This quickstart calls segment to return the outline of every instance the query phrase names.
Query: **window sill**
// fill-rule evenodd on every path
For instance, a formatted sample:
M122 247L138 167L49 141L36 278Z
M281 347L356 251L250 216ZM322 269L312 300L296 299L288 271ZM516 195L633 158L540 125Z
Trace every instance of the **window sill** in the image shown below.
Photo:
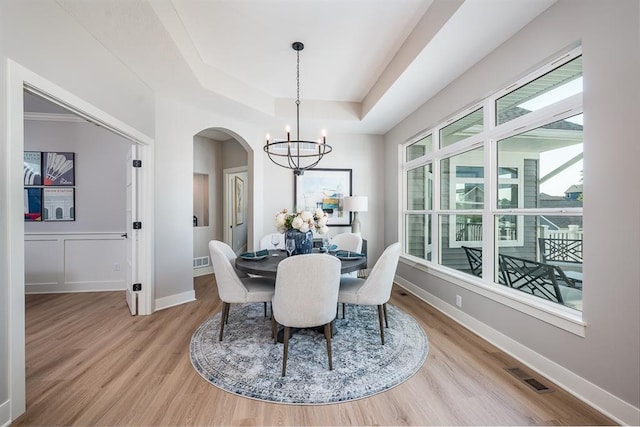
M400 262L411 267L442 279L489 299L581 337L585 337L586 325L582 319L582 315L580 311L538 298L529 296L522 292L505 287L486 282L479 278L445 267L436 265L422 259L404 254L400 258Z

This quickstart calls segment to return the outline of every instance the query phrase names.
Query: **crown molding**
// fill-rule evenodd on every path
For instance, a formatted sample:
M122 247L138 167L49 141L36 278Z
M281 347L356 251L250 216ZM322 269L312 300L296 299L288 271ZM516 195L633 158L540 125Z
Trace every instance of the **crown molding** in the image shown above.
M24 112L24 120L37 121L64 122L87 122L86 120L74 114L47 113L40 113Z

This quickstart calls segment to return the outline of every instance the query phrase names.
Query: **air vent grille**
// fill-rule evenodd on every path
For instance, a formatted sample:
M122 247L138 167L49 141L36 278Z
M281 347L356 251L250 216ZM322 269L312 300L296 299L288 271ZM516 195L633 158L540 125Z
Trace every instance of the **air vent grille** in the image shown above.
M204 256L206 257L197 257L193 259L193 267L194 269L207 267L210 265L210 261L208 256Z
M526 372L522 369L518 367L512 368L505 368L508 372L523 382L532 389L538 393L549 393L555 391L544 384L536 379L531 377L531 375Z

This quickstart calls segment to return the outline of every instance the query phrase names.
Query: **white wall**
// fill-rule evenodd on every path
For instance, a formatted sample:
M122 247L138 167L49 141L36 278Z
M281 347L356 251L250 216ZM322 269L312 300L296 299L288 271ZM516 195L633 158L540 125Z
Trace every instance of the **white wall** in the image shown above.
M318 166L319 168L352 169L352 191L353 195L369 196L369 211L360 213L361 230L363 238L367 240L368 248L368 264L371 268L384 249L383 235L385 204L388 200L385 194L385 177L383 171L384 166L383 155L383 137L374 135L329 134L326 142L332 146L333 151L324 157ZM265 193L263 226L265 234L276 232L274 221L276 213L285 208L293 211L294 197L294 176L291 170L276 166L266 158L265 171ZM329 236L345 232L350 232L350 226L332 226L329 222L330 227Z
M433 125L471 103L500 89L532 70L557 53L582 42L584 78L584 184L585 261L584 320L587 324L585 337L580 337L485 298L447 281L405 264L400 264L398 275L447 306L453 306L457 293L466 301L461 311L449 310L460 319L469 319L529 351L540 364L565 373L554 378L580 388L573 391L624 423L640 424L640 220L640 201L634 176L640 154L637 135L640 93L640 4L637 0L591 1L560 0L515 36L426 103L385 136L385 162L386 190L389 195L385 213L385 242L396 240L398 235L398 146L421 130Z
M253 151L252 146L258 145L258 153L262 154L259 146L264 130L248 124L243 120L238 120L168 98L159 97L157 105L156 174L156 186L157 190L156 203L155 253L156 277L155 286L156 300L175 297L172 301L175 303L187 301L193 298L192 262L194 246L192 220L193 193L184 189L191 189L193 178L194 166L193 162L194 136L204 129L215 128L224 129L247 149ZM252 241L254 232L261 235L262 222L256 223L256 218L262 218L263 188L263 179L253 179L263 176L263 159L261 155L254 158L250 152L248 156L249 170L249 180L255 180L253 188L249 188L249 212L255 211L256 215L247 217L249 239Z

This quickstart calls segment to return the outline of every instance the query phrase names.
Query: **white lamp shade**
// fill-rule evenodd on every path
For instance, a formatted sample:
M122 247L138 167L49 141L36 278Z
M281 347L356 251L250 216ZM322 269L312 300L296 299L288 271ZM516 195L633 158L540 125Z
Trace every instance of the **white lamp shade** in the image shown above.
M364 212L368 211L368 197L364 196L348 196L343 198L343 204L344 210L348 211L357 212Z

